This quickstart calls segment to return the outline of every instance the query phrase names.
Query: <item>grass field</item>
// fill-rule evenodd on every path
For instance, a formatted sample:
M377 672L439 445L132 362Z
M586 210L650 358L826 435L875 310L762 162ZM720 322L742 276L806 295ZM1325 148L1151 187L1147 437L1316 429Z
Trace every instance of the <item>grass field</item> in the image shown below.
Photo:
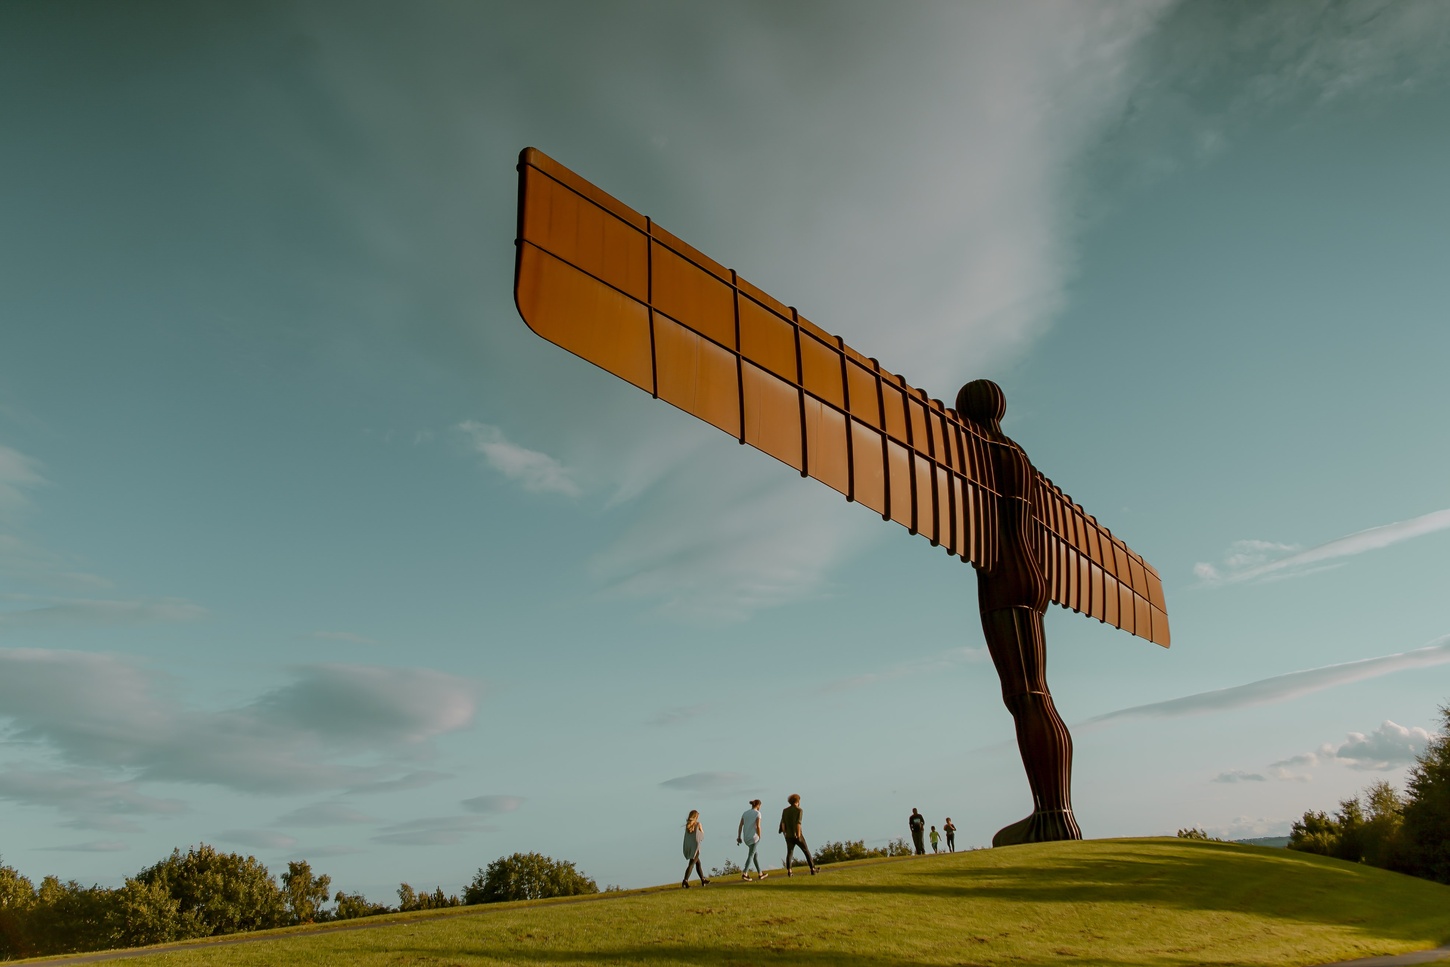
M875 967L890 965L1107 964L1147 965L1248 964L1306 965L1429 948L1450 941L1450 887L1286 850L1171 839L1143 839L1051 844L829 866L818 877L773 875L761 884L719 880L707 888L656 888L577 901L543 901L393 916L385 927L357 930L278 931L258 942L163 951L126 961L128 967L309 964L568 965L785 965Z

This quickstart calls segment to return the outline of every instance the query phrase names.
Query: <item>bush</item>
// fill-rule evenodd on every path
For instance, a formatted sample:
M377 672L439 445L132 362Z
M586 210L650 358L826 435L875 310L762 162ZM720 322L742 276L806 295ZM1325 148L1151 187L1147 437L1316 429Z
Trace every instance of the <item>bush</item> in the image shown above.
M266 867L253 857L220 853L208 844L200 844L184 854L177 848L169 858L139 872L136 879L144 885L160 884L178 903L180 913L193 915L206 929L207 936L284 926L288 919L284 898Z
M334 897L335 908L333 914L334 919L341 920L354 919L385 914L395 912L392 907L382 904L372 903L362 894L348 894L339 890Z
M814 861L816 865L871 858L913 855L913 850L901 837L889 841L884 847L867 848L864 840L829 842L817 849L814 855Z
M599 893L596 882L576 869L573 862L559 861L533 852L501 857L478 871L473 881L465 890L464 901L467 905Z
M1406 803L1392 786L1382 780L1371 785L1359 796L1341 801L1337 813L1332 817L1321 811L1308 811L1292 827L1288 848L1388 868L1400 866L1402 813Z
M440 886L435 889L434 893L416 892L412 886L406 883L401 883L398 890L399 902L398 911L403 912L437 909L460 906L463 902L455 895L445 895Z
M1184 829L1179 829L1176 834L1178 838L1215 842L1225 842L1221 838L1209 836L1203 829L1195 827Z
M725 877L739 875L743 873L743 869L732 860L727 858L721 867L712 868L711 873L711 877ZM606 888L605 892L610 892L609 888Z

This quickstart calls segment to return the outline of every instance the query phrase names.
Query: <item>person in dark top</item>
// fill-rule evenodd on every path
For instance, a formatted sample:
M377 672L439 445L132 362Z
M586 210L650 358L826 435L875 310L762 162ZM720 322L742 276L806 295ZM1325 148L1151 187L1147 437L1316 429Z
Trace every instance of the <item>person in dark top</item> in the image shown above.
M956 827L948 816L943 827L943 831L946 836L947 845L949 852L954 852L955 842L955 835Z
M916 855L925 855L925 849L923 837L926 823L924 817L920 815L917 809L913 808L909 821L909 825Z
M804 839L801 825L803 812L800 806L800 795L793 794L788 797L788 806L783 810L779 830L784 835L787 849L785 860L786 873L788 877L793 875L791 868L794 850L799 847L804 856L812 876L817 873L809 848Z

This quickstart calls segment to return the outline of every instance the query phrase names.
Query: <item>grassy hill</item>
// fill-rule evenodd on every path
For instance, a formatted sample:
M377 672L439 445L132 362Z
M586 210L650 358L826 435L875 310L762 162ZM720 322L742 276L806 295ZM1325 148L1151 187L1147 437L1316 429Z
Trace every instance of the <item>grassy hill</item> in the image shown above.
M277 931L257 942L195 946L127 960L128 967L309 964L586 965L805 965L809 967L884 967L888 965L1103 964L1155 965L1234 964L1306 965L1429 948L1450 940L1450 887L1370 868L1279 849L1172 839L1143 839L1050 844L828 866L819 877L774 875L760 884L718 880L707 888L664 887L578 900L496 905L390 917L318 928Z

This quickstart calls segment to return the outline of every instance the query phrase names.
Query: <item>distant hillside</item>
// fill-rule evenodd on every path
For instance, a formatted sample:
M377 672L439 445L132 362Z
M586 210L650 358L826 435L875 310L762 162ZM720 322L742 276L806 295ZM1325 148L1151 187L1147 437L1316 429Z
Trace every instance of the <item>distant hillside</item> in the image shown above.
M1234 840L1233 842L1244 845L1278 848L1287 848L1290 838L1287 836L1278 836L1276 837L1262 837Z

